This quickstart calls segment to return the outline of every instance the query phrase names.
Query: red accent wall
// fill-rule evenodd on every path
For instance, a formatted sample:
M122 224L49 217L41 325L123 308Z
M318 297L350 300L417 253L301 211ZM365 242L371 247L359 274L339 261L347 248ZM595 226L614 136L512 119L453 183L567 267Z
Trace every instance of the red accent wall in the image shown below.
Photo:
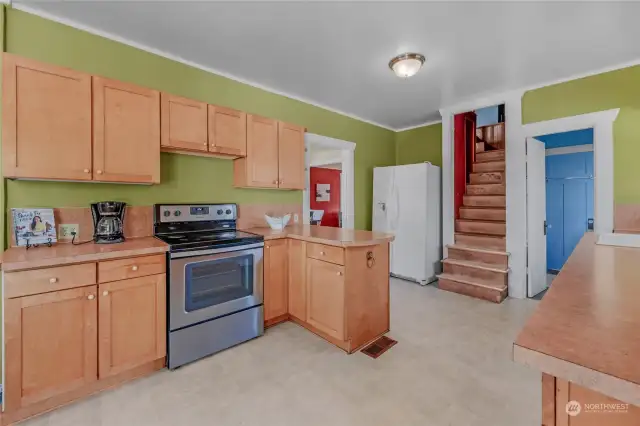
M341 170L336 170L317 167L310 167L310 208L314 210L325 210L321 223L322 226L326 226L339 227L340 199L340 190ZM317 202L315 194L316 184L330 184L330 201L326 202Z

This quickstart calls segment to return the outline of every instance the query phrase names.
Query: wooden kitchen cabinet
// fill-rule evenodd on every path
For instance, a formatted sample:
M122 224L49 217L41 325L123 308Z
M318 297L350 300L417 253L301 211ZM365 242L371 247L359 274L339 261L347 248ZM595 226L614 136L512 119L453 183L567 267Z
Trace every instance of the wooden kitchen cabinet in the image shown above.
M93 179L97 181L137 183L160 183L160 93L157 91L114 80L93 76Z
M331 337L340 340L345 340L345 292L344 267L308 257L306 278L307 292L307 323Z
M82 180L92 180L91 113L91 75L3 53L2 150L3 171L4 177L19 178Z
M264 317L266 325L272 325L276 323L287 319L288 309L288 247L286 239L279 239L265 242L264 258Z
M149 276L99 284L99 375L101 379L121 373L165 356L166 352L166 306L165 273Z
M6 373L4 411L13 411L83 387L97 380L98 301L96 296L97 285L88 286L5 300L5 327Z
M231 155L242 157L246 156L247 146L247 116L245 112L213 105L208 105L208 131L209 151L215 153Z
M253 115L247 115L247 148L246 157L234 160L234 186L239 187L247 187L293 189L304 189L304 128Z
M193 100L172 95L166 93L162 93L161 98L161 146L171 148L182 149L207 152L208 148L207 107L206 103Z
M289 239L288 242L289 255L288 282L288 307L290 315L302 321L306 321L307 316L306 295L307 291L306 286L306 251L307 243L301 240Z
M279 188L286 189L299 189L301 190L305 188L305 145L304 138L305 128L282 122L278 122L278 158Z

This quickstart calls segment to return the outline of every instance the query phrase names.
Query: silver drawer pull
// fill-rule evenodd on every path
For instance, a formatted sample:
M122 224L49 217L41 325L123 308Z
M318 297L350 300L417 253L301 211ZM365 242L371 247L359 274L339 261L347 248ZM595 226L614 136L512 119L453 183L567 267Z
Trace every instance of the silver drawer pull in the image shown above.
M326 252L322 251L321 250L320 255L324 255L323 256L326 254L324 253Z
M58 278L54 277L53 277L49 279L49 282L52 284L54 284L58 282Z
M138 266L137 265L133 265L131 269L133 270L131 271L136 271L138 270Z
M95 295L91 294L87 296L88 301L89 300L93 300L95 297Z
M105 290L105 291L102 292L103 296L107 296L109 293L109 292Z
M342 276L344 274L340 271L338 272L337 273L338 276Z

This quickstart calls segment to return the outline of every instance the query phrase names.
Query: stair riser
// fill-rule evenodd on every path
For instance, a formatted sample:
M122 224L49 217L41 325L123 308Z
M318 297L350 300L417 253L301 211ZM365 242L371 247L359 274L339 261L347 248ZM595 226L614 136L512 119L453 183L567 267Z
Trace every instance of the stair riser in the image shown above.
M448 258L456 260L476 261L498 266L508 266L508 257L506 254L502 255L502 254L485 253L473 251L458 249L449 247L448 250Z
M460 218L463 219L491 220L506 220L506 209L497 209L465 208L460 208Z
M497 161L501 161L505 159L505 152L502 150L498 151L488 151L484 152L476 153L476 162L478 163L482 162Z
M480 279L491 282L496 288L500 289L507 285L507 274L498 272L491 271L470 266L450 264L444 261L444 272L457 275L463 275L467 277Z
M479 236L465 235L461 235L455 234L455 242L464 245L471 247L490 249L502 250L506 250L506 243L505 239L494 238L490 238Z
M488 184L499 183L504 183L504 172L488 172L484 173L474 173L470 174L470 184L483 184L490 183Z
M455 231L459 232L492 235L505 236L506 234L506 224L504 223L471 222L456 221L455 226Z
M485 150L485 143L483 142L477 142L476 145L476 153L484 152Z
M490 289L483 287L479 287L446 279L439 279L438 283L438 287L443 290L449 291L465 295L490 301L496 303L500 303L507 297L507 289L502 290L494 289Z
M467 185L466 190L467 195L505 195L506 189L504 184L474 184L470 185Z
M499 162L495 162L473 163L473 172L476 173L480 172L501 171L505 171L505 161L497 161Z
M466 206L494 207L506 207L506 196L468 196L464 195L463 198L463 205Z

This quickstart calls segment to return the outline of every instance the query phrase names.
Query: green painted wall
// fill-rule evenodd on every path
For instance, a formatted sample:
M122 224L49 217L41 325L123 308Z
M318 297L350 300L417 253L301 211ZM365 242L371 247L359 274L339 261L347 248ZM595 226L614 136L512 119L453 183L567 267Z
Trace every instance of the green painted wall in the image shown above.
M538 89L528 92L523 96L523 122L528 123L617 108L620 108L620 112L614 124L614 199L616 203L640 203L640 168L637 163L640 156L640 66L635 66Z
M262 90L100 37L14 9L6 8L6 51L30 58L128 82L178 95L246 111L305 126L309 132L357 143L355 158L355 228L371 229L372 167L395 164L395 133L387 130L298 101ZM136 205L145 205L162 202L182 202L199 201L257 203L268 202L279 203L302 202L301 191L256 190L234 189L232 185L232 161L163 153L161 168L161 184L152 186L103 184L7 181L7 208L20 207L86 206L92 201L117 199Z
M396 133L396 165L410 164L428 161L435 165L442 166L442 123L431 125Z

